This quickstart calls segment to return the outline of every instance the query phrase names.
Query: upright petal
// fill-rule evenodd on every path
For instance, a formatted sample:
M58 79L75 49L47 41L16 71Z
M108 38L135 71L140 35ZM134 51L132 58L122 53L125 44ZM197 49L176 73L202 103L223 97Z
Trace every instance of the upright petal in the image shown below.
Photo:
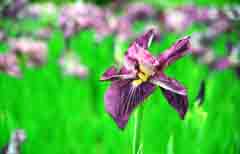
M125 52L124 62L124 66L132 70L137 69L138 65L143 63L149 65L157 65L158 63L157 58L156 58L152 55L151 55L147 49L150 45L155 34L153 29L151 29L135 40L128 49L126 53Z
M133 42L134 45L135 43L142 47L142 48L147 49L149 48L155 35L154 29L151 29L149 30L142 35Z
M188 105L188 100L186 90L179 82L166 76L162 73L159 73L156 75L151 79L150 78L150 82L156 85L160 86L161 89L165 97L168 101L177 111L181 117L182 118L184 118L186 111L187 113Z
M143 48L139 45L135 43L130 47L125 55L124 60L124 66L130 70L135 70L139 69L139 66L143 66L150 69L149 70L151 73L155 67L159 65L157 58L156 58L147 50Z
M138 87L134 87L131 82L131 80L116 80L118 81L113 81L112 84L105 94L105 105L106 111L110 114L117 124L119 128L124 129L128 121L129 117L133 110L151 94L155 88L155 85L154 85L150 83L144 83Z
M185 55L190 48L190 37L186 36L188 37L185 37L176 42L174 45L165 52L160 55L159 55L158 59L159 63L159 69L162 69L166 67L172 63L174 62L181 57Z

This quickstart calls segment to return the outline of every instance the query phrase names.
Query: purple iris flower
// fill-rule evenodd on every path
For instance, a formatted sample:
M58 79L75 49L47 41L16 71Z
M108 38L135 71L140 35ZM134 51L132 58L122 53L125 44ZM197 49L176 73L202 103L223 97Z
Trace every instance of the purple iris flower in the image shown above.
M164 70L167 66L171 64L181 57L186 54L190 46L190 37L185 37L177 42L170 48L165 52L161 54L157 57L155 57L149 53L148 49L155 34L154 30L151 29L135 40L131 45L125 54L123 66L119 70L114 67L109 68L103 75L101 78L101 81L112 81L111 85L107 91L105 95L105 105L106 111L110 114L117 124L119 128L123 129L126 125L131 114L136 107L141 103L159 86L168 101L177 111L183 120L188 108L188 103L187 92L184 86L181 85L177 80L170 78L164 74Z

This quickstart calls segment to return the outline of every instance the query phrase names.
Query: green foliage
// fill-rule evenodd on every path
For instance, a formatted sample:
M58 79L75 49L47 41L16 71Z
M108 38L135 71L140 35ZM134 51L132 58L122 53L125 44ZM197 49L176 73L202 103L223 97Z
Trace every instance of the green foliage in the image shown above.
M119 130L116 125L104 109L104 93L110 83L99 83L99 78L105 69L114 63L113 57L113 52L114 41L113 37L108 37L102 42L98 44L94 42L94 32L90 31L84 31L77 34L71 41L71 48L80 55L82 63L90 67L90 77L86 79L82 80L71 77L64 76L60 70L58 64L58 59L62 52L63 48L63 36L60 30L56 29L48 42L49 48L49 53L48 62L43 68L37 69L25 69L23 79L15 79L0 72L0 97L1 101L0 106L0 130L1 134L0 145L4 145L7 141L9 137L9 133L16 128L22 128L26 130L28 138L22 149L24 154L80 154L84 153L89 154L122 154L131 152L133 120L133 115L124 131ZM150 154L162 154L166 153L171 154L210 154L214 153L223 154L236 154L240 153L240 125L239 120L240 98L239 94L240 88L240 82L236 77L233 71L229 70L222 72L214 72L210 74L208 68L195 63L190 55L188 55L170 67L166 72L168 75L177 79L187 87L189 93L190 105L190 110L185 121L181 121L177 113L167 102L159 89L144 103L144 115L142 123L143 132L142 136L143 142L143 153ZM194 107L194 99L197 94L198 88L202 79L207 79L207 84L206 99L202 108L199 110ZM159 43L152 44L151 50L154 54L158 54L167 48L181 36L174 34L170 34ZM24 24L27 31L30 25L33 28L39 26L33 21L29 21ZM225 36L218 41L222 42L215 48L223 49L223 44L226 40ZM8 49L6 44L0 43L0 51L3 52ZM201 113L205 114L204 122L202 122L203 118ZM15 29L10 32L14 35Z

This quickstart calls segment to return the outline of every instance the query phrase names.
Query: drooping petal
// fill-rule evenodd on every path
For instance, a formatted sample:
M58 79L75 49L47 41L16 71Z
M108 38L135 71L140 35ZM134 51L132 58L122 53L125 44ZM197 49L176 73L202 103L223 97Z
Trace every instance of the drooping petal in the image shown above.
M136 77L136 73L132 71L127 70L125 67L123 67L119 70L116 69L118 68L116 68L112 66L113 67L111 67L105 71L105 72L102 76L100 80L103 81L107 81L111 80L109 81L120 79L132 79Z
M161 88L162 91L165 97L168 101L177 111L182 119L184 119L186 113L188 109L188 99L186 95L180 95L171 91L167 90L163 88Z
M181 117L183 119L188 108L188 101L186 89L177 81L168 77L161 73L160 73L156 75L149 81L152 83L156 85L160 86L161 89L165 97L168 101L177 111Z
M153 76L150 80L150 82L163 88L167 90L171 91L180 95L186 95L186 91L184 87L176 80L168 77L162 73L159 72L159 73Z
M112 82L112 84L105 94L105 105L106 111L110 114L117 124L119 128L124 129L128 121L129 117L133 110L151 94L155 88L155 85L154 85L150 83L143 83L142 85L135 87L132 85L131 80L117 80Z
M160 55L159 55L158 59L159 63L159 69L162 69L166 67L172 63L174 62L181 57L185 55L190 48L190 37L188 36L186 37L185 37L179 40L170 48L166 51Z

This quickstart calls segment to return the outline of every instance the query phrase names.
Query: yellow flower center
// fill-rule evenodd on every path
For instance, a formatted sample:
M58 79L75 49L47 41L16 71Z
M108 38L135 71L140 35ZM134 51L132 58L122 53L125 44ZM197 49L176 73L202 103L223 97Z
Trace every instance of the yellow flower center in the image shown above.
M140 65L140 70L138 74L137 75L137 79L133 80L132 82L133 86L137 87L138 86L147 81L151 75L152 73L153 72L142 65Z

